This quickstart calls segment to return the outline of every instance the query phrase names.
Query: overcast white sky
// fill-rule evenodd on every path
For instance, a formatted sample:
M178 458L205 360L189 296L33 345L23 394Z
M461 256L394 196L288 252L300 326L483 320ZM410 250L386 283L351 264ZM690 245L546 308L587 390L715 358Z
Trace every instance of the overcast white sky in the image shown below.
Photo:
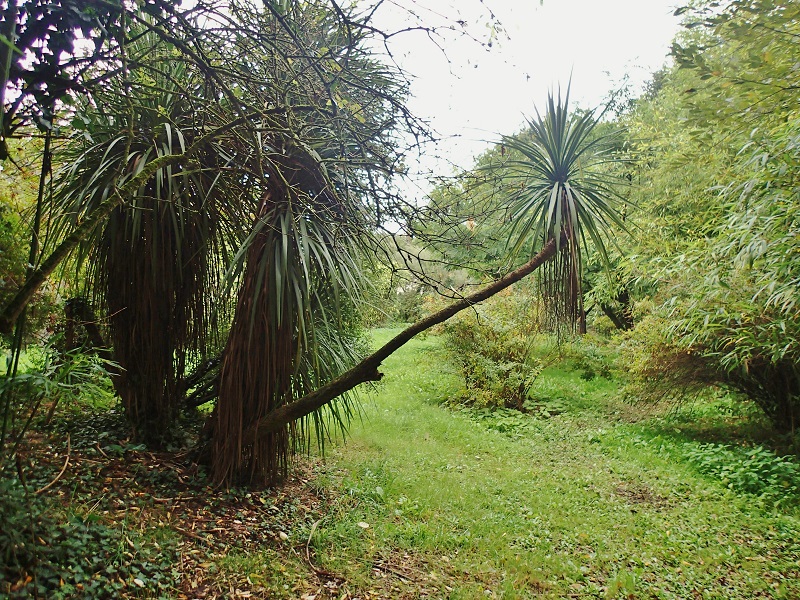
M414 23L413 11L423 23L442 23L449 19L464 21L463 29L485 44L491 37L491 10L504 31L498 31L490 49L463 36L450 35L441 40L447 57L422 33L403 34L393 39L392 49L401 65L414 76L412 108L446 138L440 149L454 162L465 168L499 134L513 134L524 125L524 115L533 115L535 103L542 107L548 91L559 84L565 87L571 77L572 98L583 107L595 107L627 76L638 87L666 61L671 41L678 30L678 18L672 15L680 0L490 0L386 0L376 16L378 24L397 28Z

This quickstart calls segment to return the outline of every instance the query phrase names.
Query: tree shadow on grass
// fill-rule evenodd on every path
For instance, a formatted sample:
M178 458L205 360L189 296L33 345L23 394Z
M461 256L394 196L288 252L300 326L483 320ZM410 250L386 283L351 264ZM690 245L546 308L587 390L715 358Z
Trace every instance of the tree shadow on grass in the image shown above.
M766 416L752 403L727 397L713 400L697 400L671 408L667 413L640 425L650 434L684 442L710 443L743 446L761 445L774 451L780 455L793 454L797 453L796 442L791 435L782 434L776 431Z

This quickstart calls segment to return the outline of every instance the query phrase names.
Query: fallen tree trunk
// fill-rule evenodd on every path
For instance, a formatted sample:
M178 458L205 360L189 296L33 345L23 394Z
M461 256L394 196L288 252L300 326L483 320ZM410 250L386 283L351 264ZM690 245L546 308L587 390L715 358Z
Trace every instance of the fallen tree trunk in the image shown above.
M245 432L242 443L246 446L261 436L276 432L290 423L302 418L323 407L344 393L362 383L379 380L383 375L377 370L383 361L418 334L445 321L459 312L487 299L532 273L556 254L557 250L556 240L552 239L543 249L527 263L478 291L452 303L443 309L411 325L383 346L349 370L323 387L291 403L279 407L261 419L252 424ZM562 237L561 244L566 243Z

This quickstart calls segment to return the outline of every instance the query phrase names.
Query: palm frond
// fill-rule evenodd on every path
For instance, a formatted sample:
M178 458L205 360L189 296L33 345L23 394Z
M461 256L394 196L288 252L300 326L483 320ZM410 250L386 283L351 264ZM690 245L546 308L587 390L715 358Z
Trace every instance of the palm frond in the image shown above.
M298 195L287 201L287 196L295 196L279 187L270 191L275 200L264 204L268 207L259 221L256 236L248 242L236 314L224 355L219 400L216 410L214 461L213 468L219 483L228 482L244 474L252 481L272 483L285 473L291 443L295 447L310 434L309 422L303 422L241 448L241 438L248 423L328 382L351 366L356 357L345 345L347 328L341 328L343 299L353 303L360 293L355 249L340 225L325 218L324 210L296 210L303 199L307 208L312 198ZM318 414L309 421L317 434L328 435L327 421ZM345 413L333 411L334 422L343 427L350 413L350 404L344 401Z
M569 87L564 96L549 93L544 114L537 112L535 118L528 119L528 129L516 136L504 136L501 143L511 152L511 158L488 166L488 170L500 177L512 199L514 217L509 236L511 250L515 253L527 245L534 249L555 239L560 257L542 271L542 284L546 300L557 319L573 322L582 309L582 294L580 288L582 268L582 254L591 242L608 267L607 245L609 228L614 225L622 231L628 231L618 212L619 204L627 202L617 191L617 181L606 171L606 164L616 161L609 151L617 133L597 134L598 120L594 111L571 112L569 108ZM538 243L529 244L531 239Z
M203 354L211 333L208 292L219 272L214 258L218 202L212 173L217 161L211 152L198 159L205 168L168 167L157 170L123 206L118 207L79 247L78 264L88 263L89 281L97 304L106 308L114 358L123 368L114 381L137 437L156 445L162 442L176 415L184 391L181 383L189 354ZM152 67L145 75L140 71L131 72L128 80L112 79L105 89L79 101L78 113L82 126L65 149L65 165L54 194L54 224L50 239L59 240L90 214L119 187L159 157L181 153L202 131L197 128L193 112L176 86L192 86L197 79L180 60L160 60L171 52L153 35L141 35L129 47Z

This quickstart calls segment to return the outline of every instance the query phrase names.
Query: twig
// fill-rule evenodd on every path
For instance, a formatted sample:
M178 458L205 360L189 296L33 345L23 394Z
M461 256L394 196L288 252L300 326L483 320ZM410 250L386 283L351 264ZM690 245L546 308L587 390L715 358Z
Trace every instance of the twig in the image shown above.
M70 458L71 446L71 442L69 434L67 436L67 453L65 461L63 466L61 470L55 478L48 484L36 491L35 494L39 495L51 487L61 478L65 471L69 463Z
M324 517L314 522L310 531L305 550L306 550L306 557L309 564L314 568L314 566L311 560L309 547L314 533L317 527L322 521Z
M372 564L373 569L380 571L386 572L394 575L402 580L406 582L410 582L411 580L408 576L378 561L374 561Z
M305 548L306 554L306 560L309 566L318 576L326 578L329 580L342 580L342 578L334 573L318 567L311 560L309 547L314 533L318 525L326 518L324 517L315 522L312 526ZM296 555L300 556L293 547L292 550Z
M198 541L200 541L212 547L214 546L213 542L191 531L185 529L175 525L173 527L178 531Z
M308 562L309 566L314 573L318 576L332 581L344 581L343 577L339 576L332 572L318 567L309 561ZM291 548L291 552L299 559L302 560L302 556L299 554L295 548Z

